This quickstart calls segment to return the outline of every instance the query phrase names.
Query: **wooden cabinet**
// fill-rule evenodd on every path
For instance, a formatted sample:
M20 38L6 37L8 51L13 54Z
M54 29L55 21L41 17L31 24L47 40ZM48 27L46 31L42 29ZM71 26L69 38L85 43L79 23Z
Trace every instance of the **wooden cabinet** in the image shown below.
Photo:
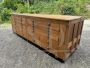
M82 17L78 16L74 16L58 15L49 15L33 14L12 14L12 28L14 32L28 40L34 43L48 51L53 54L57 57L63 59L65 61L70 55L71 54L73 53L78 46L80 42L80 39L82 31L83 23L84 19Z

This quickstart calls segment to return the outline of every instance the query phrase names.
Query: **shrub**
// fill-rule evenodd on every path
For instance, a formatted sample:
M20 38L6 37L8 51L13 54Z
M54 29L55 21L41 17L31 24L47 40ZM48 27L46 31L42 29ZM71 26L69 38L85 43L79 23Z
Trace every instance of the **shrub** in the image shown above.
M1 19L2 21L6 21L9 20L9 19L11 15L12 10L10 9L4 8L1 13L0 16L1 14Z
M25 5L21 4L17 4L17 11L15 12L24 13L28 13L29 9L27 2Z
M4 2L2 4L4 8L13 9L11 10L16 10L17 9L16 2L15 0L4 0Z
M49 3L41 1L37 4L33 4L35 5L30 6L29 12L32 13L38 13L51 14L57 14L58 13L57 9L56 2L50 3L49 1Z
M44 3L40 2L37 4L31 5L29 11L29 13L39 13L43 10L45 3L44 1Z
M75 13L74 7L72 6L66 5L68 6L64 6L61 10L62 14L69 15L74 15Z

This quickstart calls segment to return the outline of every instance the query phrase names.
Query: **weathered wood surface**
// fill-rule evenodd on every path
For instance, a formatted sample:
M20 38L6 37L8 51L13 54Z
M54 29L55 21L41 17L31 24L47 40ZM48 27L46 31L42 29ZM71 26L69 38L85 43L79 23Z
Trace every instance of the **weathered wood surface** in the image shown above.
M73 16L57 15L48 15L32 14L12 14L12 28L14 32L18 34L32 42L45 49L51 53L52 53L57 57L61 58L61 59L65 60L69 57L71 53L73 53L78 46L80 42L81 33L82 33L83 22L83 18L79 16Z

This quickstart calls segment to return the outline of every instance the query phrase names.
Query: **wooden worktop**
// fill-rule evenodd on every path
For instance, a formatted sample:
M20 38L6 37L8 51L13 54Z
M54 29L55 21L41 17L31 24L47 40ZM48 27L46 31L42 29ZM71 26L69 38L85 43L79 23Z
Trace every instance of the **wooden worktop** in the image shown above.
M51 15L47 14L34 14L22 13L24 14L16 13L11 14L14 15L23 15L21 16L25 15L23 16L29 16L42 18L54 19L59 20L63 20L67 21L74 20L83 19L83 17L81 16L76 16L64 15L55 15L49 14Z

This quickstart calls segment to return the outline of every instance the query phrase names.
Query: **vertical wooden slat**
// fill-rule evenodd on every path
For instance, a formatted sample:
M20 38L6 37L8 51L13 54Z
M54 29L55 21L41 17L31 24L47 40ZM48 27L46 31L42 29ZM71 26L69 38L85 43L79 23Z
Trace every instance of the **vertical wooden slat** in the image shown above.
M83 26L83 22L80 22L79 25L78 36L78 43L79 45L80 41L82 30Z
M17 33L16 32L16 28L15 17L14 15L11 16L12 28L13 32Z
M73 41L72 40L74 27L74 24L71 24L70 22L69 29L70 27L69 31L70 33L69 38L69 42Z
M16 32L17 34L18 32L17 27L18 29L17 24L17 15L15 15L14 18L15 25L14 25Z
M59 37L59 25L58 21L52 20L50 24L51 24L49 28L49 51L54 54L55 54L57 49L58 49L59 43L59 39L58 41Z
M33 42L34 41L33 34L33 22L32 18L28 17L26 19L27 25L26 30L27 28L27 38L28 40Z
M63 45L64 44L66 40L65 39L66 34L67 36L66 29L66 25L64 24L60 24L60 34L59 43L59 47Z
M66 48L67 45L66 44L67 38L66 40L67 36L68 28L66 24L60 24L60 31L59 40L59 44L57 52L55 55L59 57L64 59L65 58Z
M16 32L20 35L22 34L21 31L21 16L17 15L15 17L16 28Z
M34 33L35 43L36 43L40 46L45 49L47 49L49 44L47 43L49 43L48 39L49 41L48 36L48 30L49 20L47 19L35 18L34 24L35 22L34 27Z
M26 16L22 16L22 29L23 37L27 39L28 38L27 29L27 23L26 19L27 17Z

